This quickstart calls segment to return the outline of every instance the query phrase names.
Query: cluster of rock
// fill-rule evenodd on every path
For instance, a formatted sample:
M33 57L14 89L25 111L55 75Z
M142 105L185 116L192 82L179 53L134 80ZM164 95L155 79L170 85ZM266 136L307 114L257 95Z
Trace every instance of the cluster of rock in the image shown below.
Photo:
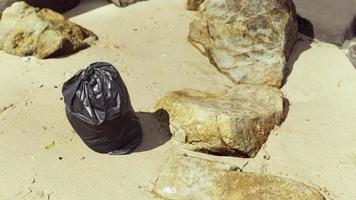
M295 8L291 0L274 1L243 0L188 0L188 8L200 7L198 18L191 23L189 35L190 41L210 59L220 71L232 78L237 85L229 90L216 94L210 94L203 92L191 90L178 91L167 94L156 104L156 109L164 109L169 113L171 131L176 141L184 147L197 151L205 152L222 155L232 155L246 157L254 157L267 139L272 129L283 121L284 105L283 93L277 88L281 86L284 76L284 70L287 58L291 51L297 36L297 25Z
M97 39L97 36L92 32L78 25L71 22L60 14L49 9L43 9L35 8L23 2L15 2L12 6L7 8L3 13L0 22L0 49L10 54L21 56L29 56L33 55L39 58L46 58L67 55L88 47Z
M280 125L284 119L284 95L279 88L282 84L286 62L296 40L297 36L297 21L295 8L292 0L273 0L269 1L251 0L188 0L187 5L188 10L199 10L197 19L191 23L189 37L190 42L210 59L211 63L234 81L236 85L226 91L215 93L209 93L188 89L168 93L159 100L154 108L166 110L169 114L170 130L176 145L190 150L213 154L243 157L255 157L261 147L266 141L271 131L276 125ZM172 156L158 178L152 191L158 198L170 200L187 199L193 200L208 199L214 200L247 199L266 199L322 200L326 199L317 190L302 183L273 176L243 172L234 166L178 154Z
M168 93L160 99L155 108L158 110L163 109L169 113L170 129L174 139L179 146L196 151L214 154L244 157L255 157L275 126L281 124L284 118L284 95L278 88L282 85L286 61L297 38L297 24L295 7L292 0L188 0L188 10L199 10L197 17L190 25L189 39L191 43L210 59L219 71L227 75L236 85L228 90L217 93L208 93L190 89ZM208 199L268 199L323 200L324 198L318 191L301 183L276 177L242 172L231 166L178 154L172 156L165 168L157 179L153 192L156 196L166 199L189 199L193 200ZM63 12L77 5L80 0L64 1L58 0L44 1L26 0L29 4L22 2L14 3L3 12L0 21L0 50L19 56L28 56L33 55L39 58L56 57L73 53L90 46L98 37L92 32L71 22L60 14L47 8ZM112 0L117 6L126 6L141 0ZM0 1L0 9L7 1ZM42 8L36 8L29 5L35 5Z

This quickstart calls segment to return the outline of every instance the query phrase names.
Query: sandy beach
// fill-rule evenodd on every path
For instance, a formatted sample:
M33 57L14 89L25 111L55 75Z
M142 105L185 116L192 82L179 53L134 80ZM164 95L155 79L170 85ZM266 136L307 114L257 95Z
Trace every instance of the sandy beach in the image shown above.
M19 57L0 52L0 147L0 200L35 200L40 199L63 200L143 200L154 199L150 192L157 177L170 156L176 150L165 129L161 127L154 116L154 105L165 92L189 88L212 92L228 89L234 84L223 75L197 50L187 40L189 24L194 16L194 12L185 10L185 1L177 0L152 0L141 2L125 8L118 8L104 0L85 0L78 7L64 14L72 21L95 32L100 39L94 46L67 57L42 60L32 57ZM247 159L204 155L197 153L189 153L194 156L198 155L213 160L238 164L246 171L264 173L293 179L318 188L328 200L356 200L356 70L340 49L336 46L312 40L301 35L289 60L290 74L282 89L290 104L287 117L284 123L272 132L267 142L254 159ZM132 154L121 156L113 156L98 154L87 148L70 126L65 114L61 91L62 84L79 70L96 61L110 62L118 69L128 88L133 106L141 120L144 131L143 142Z

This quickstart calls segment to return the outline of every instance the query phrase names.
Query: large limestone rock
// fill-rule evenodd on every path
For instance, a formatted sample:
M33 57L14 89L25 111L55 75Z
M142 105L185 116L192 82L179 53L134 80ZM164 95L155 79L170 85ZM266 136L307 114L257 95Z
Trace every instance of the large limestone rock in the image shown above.
M188 0L187 3L187 9L190 10L198 10L200 5L205 1L203 0Z
M270 0L266 1L256 0L206 0L198 15L198 19L193 21L190 26L189 39L199 50L209 57L210 61L223 73L227 74L235 83L263 84L280 87L284 78L284 70L287 59L297 38L297 25L295 8L291 0Z
M80 0L24 0L24 2L25 2L32 6L42 8L48 8L61 13L65 12L73 8L79 4ZM0 13L2 13L5 9L13 4L13 3L21 1L22 0L0 0Z
M49 9L40 9L32 7L22 1L15 3L4 11L0 23L0 50L3 50L8 53L20 56L27 56L34 55L39 58L43 58L67 55L73 53L90 46L97 37L94 33L71 22L61 15Z
M317 190L302 183L287 179L262 174L248 173L237 171L235 167L220 163L213 162L197 158L193 158L181 155L176 156L172 156L164 168L157 180L153 189L153 193L161 199L172 200L181 200L185 199L194 200L324 200L325 198Z
M298 20L300 25L299 31L304 34L322 41L332 43L341 46L345 40L349 40L356 36L356 0L294 0L298 14L302 17Z
M267 139L271 130L282 122L283 118L283 94L279 89L267 86L263 86L245 85L235 85L233 88L226 92L218 94L210 94L193 90L188 90L172 92L163 97L156 105L156 109L164 109L169 113L170 129L176 141L184 147L192 150L223 155L230 155L246 157L254 157Z

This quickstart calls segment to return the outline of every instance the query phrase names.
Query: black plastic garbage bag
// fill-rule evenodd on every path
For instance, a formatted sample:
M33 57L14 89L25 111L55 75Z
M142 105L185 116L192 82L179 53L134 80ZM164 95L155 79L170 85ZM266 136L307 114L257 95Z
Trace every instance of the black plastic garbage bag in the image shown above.
M141 125L132 107L127 89L119 73L111 64L102 62L92 64L85 69L80 71L70 79L64 83L62 90L66 109L67 118L74 129L88 147L97 152L101 153L124 154L128 153L138 146L142 138L142 130Z

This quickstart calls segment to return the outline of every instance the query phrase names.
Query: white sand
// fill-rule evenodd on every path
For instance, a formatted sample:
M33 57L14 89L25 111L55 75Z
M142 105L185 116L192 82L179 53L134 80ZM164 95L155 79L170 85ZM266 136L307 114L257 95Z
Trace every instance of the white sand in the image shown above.
M189 88L212 91L225 89L232 85L226 77L218 73L214 66L192 46L186 40L189 25L194 13L185 10L185 0L152 0L121 9L102 0L85 0L80 6L66 14L75 22L95 32L100 39L97 45L68 57L57 59L39 60L35 58L21 58L0 52L0 147L0 200L26 199L77 200L112 200L121 199L138 200L152 199L149 192L157 176L171 154L171 143L152 119L153 105L167 91ZM255 159L246 159L203 156L241 165L248 163L243 170L267 173L298 180L321 189L329 199L356 200L356 108L356 71L339 49L331 45L320 43L312 43L311 48L303 51L308 45L308 41L302 41L297 44L291 60L296 60L291 74L283 90L291 103L286 121L272 133L267 143ZM95 153L86 147L72 129L67 121L61 96L61 85L77 71L95 61L106 61L114 64L120 72L129 90L134 108L139 112L147 112L139 115L142 121L144 130L144 142L134 153L124 156L108 156ZM45 146L54 140L56 146L46 151ZM268 154L269 160L262 158Z

